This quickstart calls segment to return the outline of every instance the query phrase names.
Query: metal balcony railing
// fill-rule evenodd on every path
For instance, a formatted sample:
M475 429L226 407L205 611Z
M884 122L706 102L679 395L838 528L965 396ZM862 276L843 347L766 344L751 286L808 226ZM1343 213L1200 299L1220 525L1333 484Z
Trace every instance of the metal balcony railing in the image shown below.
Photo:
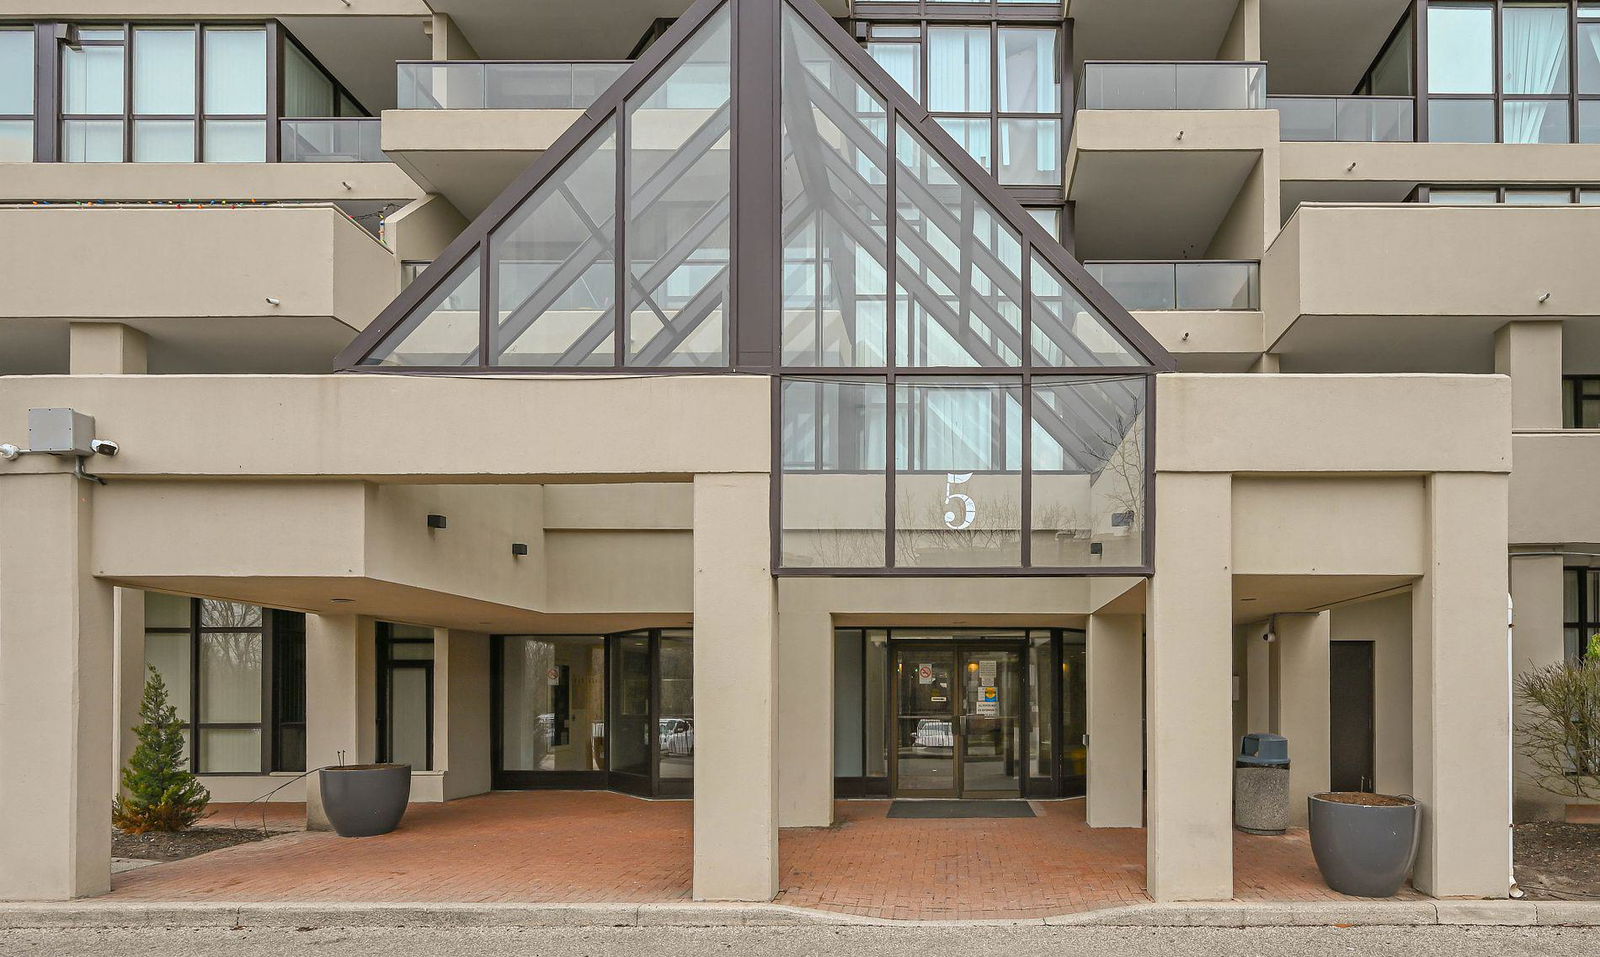
M1287 141L1336 142L1410 142L1415 140L1415 101L1408 97L1350 96L1269 96L1266 107L1280 111L1281 140Z
M1078 88L1078 108L1093 110L1241 110L1266 108L1266 64L1262 62L1236 61L1086 61Z
M1254 261L1099 261L1084 263L1086 270L1129 311L1193 310L1198 311L1259 310L1259 263Z
M628 61L402 61L397 64L397 106L401 109L587 109L632 64Z
M342 117L338 118L296 118L281 120L280 152L279 161L284 162L387 162L389 158L380 150L380 120L375 117Z

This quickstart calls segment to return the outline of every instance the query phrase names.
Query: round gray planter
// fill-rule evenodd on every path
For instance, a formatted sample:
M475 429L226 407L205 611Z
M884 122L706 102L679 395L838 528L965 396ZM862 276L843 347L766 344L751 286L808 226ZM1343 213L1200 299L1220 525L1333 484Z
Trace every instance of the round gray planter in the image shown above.
M322 768L319 773L322 802L325 814L336 833L342 837L364 837L385 834L395 829L405 813L409 796L411 766L403 764L375 764Z
M1391 897L1397 893L1410 873L1417 851L1421 807L1411 798L1394 797L1403 803L1391 805L1355 804L1327 800L1328 795L1312 795L1308 798L1311 843L1318 868L1330 888L1343 894L1372 898Z

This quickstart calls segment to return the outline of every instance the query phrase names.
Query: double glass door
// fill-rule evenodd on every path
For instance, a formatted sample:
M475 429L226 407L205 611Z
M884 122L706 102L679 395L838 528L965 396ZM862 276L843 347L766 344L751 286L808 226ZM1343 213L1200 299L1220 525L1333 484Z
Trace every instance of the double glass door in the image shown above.
M1024 668L1025 648L1021 643L971 645L895 644L892 650L894 745L890 769L892 794L904 797L1020 798L1028 763Z

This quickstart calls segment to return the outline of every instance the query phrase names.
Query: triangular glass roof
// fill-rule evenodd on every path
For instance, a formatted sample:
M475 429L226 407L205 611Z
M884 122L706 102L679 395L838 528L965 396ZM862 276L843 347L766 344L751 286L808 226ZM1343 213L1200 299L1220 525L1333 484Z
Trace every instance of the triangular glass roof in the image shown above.
M808 372L979 368L1110 373L1167 371L1176 366L1161 346L812 0L700 0L337 358L346 370L423 372L713 370Z

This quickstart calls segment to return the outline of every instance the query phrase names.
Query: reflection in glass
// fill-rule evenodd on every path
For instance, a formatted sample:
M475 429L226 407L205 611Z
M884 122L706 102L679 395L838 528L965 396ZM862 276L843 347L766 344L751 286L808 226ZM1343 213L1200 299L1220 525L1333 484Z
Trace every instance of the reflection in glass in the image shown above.
M266 158L266 135L265 122L257 120L221 120L207 119L204 128L204 161L209 162L264 162Z
M491 363L512 366L611 366L614 362L616 141L614 120L599 129L493 232L490 242L498 305L492 332Z
M834 53L796 13L786 7L783 20L782 172L783 222L783 364L806 366L877 366L885 364L888 152L884 106L857 78L855 71Z
M1430 98L1428 106L1429 140L1435 142L1487 143L1495 141L1494 100L1484 99L1450 99Z
M988 118L969 118L940 116L933 119L948 132L954 140L986 170L993 170L992 129L992 121Z
M1431 2L1427 8L1427 45L1428 89L1430 93L1492 93L1494 89L1494 4L1486 2L1458 3Z
M135 120L133 134L133 161L138 162L170 162L193 163L195 158L194 125L193 120Z
M897 565L961 567L1020 565L1021 493L1021 386L1018 380L950 379L899 379L896 388L896 421L895 558Z
M1086 686L1087 668L1086 637L1082 631L1066 631L1064 637L1061 672L1062 688L1062 720L1061 747L1063 762L1062 797L1085 794L1087 781L1087 701Z
M935 112L987 112L991 109L990 28L985 26L931 26L928 30L929 83L928 110Z
M480 291L478 250L474 249L441 285L408 314L405 320L389 332L385 340L360 362L364 365L403 366L463 366L476 361L480 337Z
M599 638L557 638L507 637L501 645L502 705L501 769L527 771L604 771L605 737L604 640Z
M191 695L190 681L191 669L191 637L188 631L180 633L147 631L145 638L145 662L148 667L154 667L161 676L167 690L169 703L174 707L181 722L188 723L191 719L190 701Z
M1057 270L1036 253L1031 260L1031 311L1033 360L1036 365L1064 367L1120 366L1142 364L1136 352L1099 312L1085 301Z
M34 114L34 31L30 28L0 28L0 114L29 115Z
M896 656L898 713L896 717L896 787L901 792L932 791L953 792L956 786L955 771L955 655L953 650L935 649L918 649L904 652Z
M961 780L962 795L972 797L1004 797L1020 795L1025 754L1021 737L1021 714L1022 654L1015 650L985 650L962 652L962 712L960 716Z
M258 772L261 768L261 729L202 728L200 732L200 773L225 773Z
M262 688L262 635L258 632L204 633L200 636L200 723L257 723L261 722ZM259 752L253 765L259 767Z
M62 112L66 114L122 114L124 107L124 48L120 45L86 45L76 49L64 45L61 49L62 93Z
M694 728L693 665L693 647L687 633L664 632L659 639L659 691L657 741L659 776L664 779L693 779L695 733Z
M0 162L31 162L34 157L33 129L34 123L30 120L0 120Z
M649 777L654 735L650 727L651 678L649 638L642 635L626 635L614 640L611 656L610 720L611 736L610 770Z
M1061 127L1059 119L1042 119L1002 118L999 122L1000 141L998 175L1001 182L1007 185L1055 185L1061 183Z
M1040 567L1136 567L1144 564L1143 543L1146 465L1144 443L1145 377L1139 376L1034 378L1032 409L1032 562Z
M237 115L259 115L266 113L267 71L265 31L259 28L240 29L208 27L204 32L204 105L206 114Z
M730 165L731 69L730 14L726 5L628 102L626 109L629 193L625 228L629 269L626 316L626 363L637 366L716 366L727 364L727 304L730 258Z
M193 28L136 28L133 33L133 100L135 113L155 115L194 114L196 105L195 34Z
M1055 675L1052 662L1053 656L1051 635L1047 632L1030 634L1027 669L1029 713L1029 741L1026 749L1029 778L1037 779L1035 786L1047 794L1053 772L1056 744Z
M867 51L912 98L920 101L922 95L921 82L921 44L902 42L868 42Z
M883 379L821 380L786 378L782 385L782 559L785 566L874 567L885 564L885 511L886 383Z
M998 99L1000 113L1056 113L1060 107L1060 84L1057 77L1056 28L1041 28L1002 27L997 30L1000 62Z
M897 141L897 231L896 364L904 366L1007 366L1019 362L1021 339L1021 245L1020 236L910 128L900 123Z

